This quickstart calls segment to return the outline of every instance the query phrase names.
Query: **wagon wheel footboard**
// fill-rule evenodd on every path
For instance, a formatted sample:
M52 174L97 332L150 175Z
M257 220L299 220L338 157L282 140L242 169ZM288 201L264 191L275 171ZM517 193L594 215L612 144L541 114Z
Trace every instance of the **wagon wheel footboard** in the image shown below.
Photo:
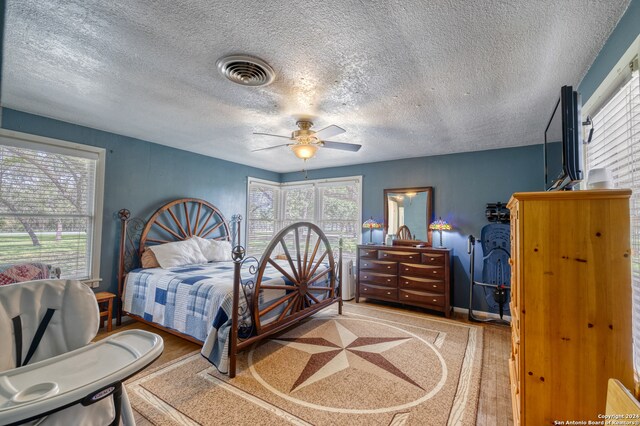
M342 301L340 293L342 254L341 244L336 258L327 237L317 225L307 222L297 222L283 229L270 242L257 264L251 266L255 274L252 280L242 280L241 269L244 262L244 249L239 246L234 247L233 256L235 264L231 340L229 347L229 377L235 377L237 352L258 341L288 327L336 302L340 303L338 310L342 314ZM238 340L238 328L243 326L240 322L239 297L245 297L251 313L251 319L254 336L240 342ZM272 273L265 275L266 270L275 271L283 279L275 280ZM247 285L251 291L247 292Z

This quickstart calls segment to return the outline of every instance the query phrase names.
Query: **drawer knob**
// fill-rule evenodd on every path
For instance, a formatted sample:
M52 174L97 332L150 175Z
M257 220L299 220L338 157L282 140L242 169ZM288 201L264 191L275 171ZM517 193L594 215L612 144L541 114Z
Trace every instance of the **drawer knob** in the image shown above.
M434 270L432 273L435 274L438 272Z
M429 259L432 261L434 261L436 259L432 257L432 258Z
M437 286L438 285L433 285L433 288L436 288Z
M388 257L388 254L385 254L382 256L387 257Z
M409 268L405 268L405 271L409 271Z
M437 302L437 299L432 299L433 302Z
M369 289L365 288L362 290L366 291Z
M405 284L407 285L411 284L407 281L405 281Z
M405 295L405 298L408 298L409 296L410 295Z
M391 266L387 266L387 269L391 269Z
M413 256L409 256L409 259L413 259L414 257Z
M392 280L388 279L387 278L387 282L390 282Z
M369 276L364 276L365 279L369 278L367 277Z
M387 292L387 295L391 295L391 292Z

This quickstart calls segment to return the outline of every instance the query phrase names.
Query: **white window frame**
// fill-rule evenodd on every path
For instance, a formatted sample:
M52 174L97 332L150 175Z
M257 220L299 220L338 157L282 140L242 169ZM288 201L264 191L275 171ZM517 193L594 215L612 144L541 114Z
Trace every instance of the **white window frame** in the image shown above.
M640 56L640 34L631 44L627 50L598 87L590 97L584 104L581 109L582 119L585 120L587 116L594 116L623 85L625 84L631 73L629 68L629 64Z
M249 223L249 207L250 187L252 183L271 186L275 187L282 191L288 188L310 186L314 186L314 216L313 223L321 221L322 207L322 195L318 188L322 186L329 186L338 184L342 182L356 182L358 185L358 196L357 194L358 208L357 217L360 222L362 219L362 213L363 179L362 175L342 177L286 182L281 183L250 177L247 182L247 204L245 230L245 234L248 238ZM279 232L283 227L284 221L285 197L281 195L278 198L278 203L276 215L276 225ZM357 228L357 241L359 244L362 240L362 229L359 225Z
M630 46L593 94L587 101L582 108L582 117L584 121L589 116L594 117L607 105L632 78L632 72L638 72L638 68L640 55L640 34ZM632 338L637 334L637 330L640 324L637 324L637 301L638 291L637 284L633 280L633 270L631 270L632 284L632 312L630 313L632 318ZM634 339L633 344L633 359L636 381L640 376L640 353L637 351L640 346L640 342ZM583 180L580 188L587 189L589 166L588 156L589 150L588 146L583 151L583 157L587 179ZM633 246L633 235L631 235L632 243ZM597 121L593 125L598 126ZM631 231L633 234L633 227Z
M626 83L631 77L631 70L629 65L635 61L636 65L638 64L638 58L640 58L640 34L633 42L598 87L581 108L581 119L584 123L587 118L595 116L606 104ZM584 170L584 178L580 185L580 189L587 189L588 165L588 147L582 150ZM588 134L590 127L582 126L583 140L586 144Z
M248 253L249 249L249 221L251 220L249 211L250 205L251 185L254 184L272 187L278 191L280 191L281 183L253 177L248 177L247 182L246 201L245 222L244 226L245 244ZM278 194L277 201L274 224L275 232L277 232L282 229L281 198L282 200L281 194Z
M88 283L100 282L101 245L105 176L106 149L45 137L15 131L0 129L0 144L20 148L45 151L60 154L81 157L97 158L95 182L93 228L91 238L91 253L89 253L91 265L90 276L81 280Z

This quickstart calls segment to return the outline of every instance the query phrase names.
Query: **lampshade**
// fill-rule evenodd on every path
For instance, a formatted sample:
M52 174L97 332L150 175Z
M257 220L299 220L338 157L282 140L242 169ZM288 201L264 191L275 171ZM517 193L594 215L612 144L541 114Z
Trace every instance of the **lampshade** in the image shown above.
M451 225L445 220L444 220L440 217L439 219L433 222L429 225L429 229L433 230L444 231L442 230L448 231L452 229Z
M378 229L382 227L382 224L381 224L377 222L371 217L371 218L367 220L364 222L362 227L364 228L371 229Z
M294 144L290 146L291 149L298 158L305 160L312 158L315 154L318 148L318 145L310 144Z

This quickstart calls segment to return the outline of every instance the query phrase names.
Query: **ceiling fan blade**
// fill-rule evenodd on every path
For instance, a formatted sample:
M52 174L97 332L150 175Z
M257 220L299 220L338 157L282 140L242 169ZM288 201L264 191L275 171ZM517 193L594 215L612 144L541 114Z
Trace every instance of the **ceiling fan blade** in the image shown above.
M362 146L363 145L338 142L327 141L323 141L323 145L325 148L356 152L359 151Z
M291 138L290 136L286 136L270 134L266 133L255 132L252 134L257 135L262 135L276 137L283 138L291 140Z
M324 140L325 138L329 138L346 132L346 130L338 126L334 125L330 125L330 126L324 128L320 130L315 133L315 136L321 140Z
M284 146L288 146L292 144L280 144L282 145L278 145L259 149L253 150L250 152L255 152L272 149L277 148Z

